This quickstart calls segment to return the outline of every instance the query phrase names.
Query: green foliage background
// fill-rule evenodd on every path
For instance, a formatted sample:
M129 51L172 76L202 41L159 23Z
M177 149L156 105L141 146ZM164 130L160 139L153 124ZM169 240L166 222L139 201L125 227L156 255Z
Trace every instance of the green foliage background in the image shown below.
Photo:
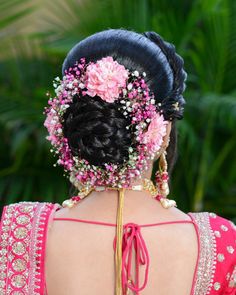
M61 65L68 50L80 40L95 32L109 28L126 28L139 32L154 30L176 46L177 52L185 58L185 67L188 73L187 89L185 93L186 105L184 120L178 122L179 132L179 156L173 175L171 192L179 207L186 212L193 211L212 211L236 221L236 159L235 155L236 141L236 80L236 0L168 0L58 0L52 1L0 0L0 79L1 83L0 94L0 187L1 205L24 200L52 201L61 202L68 194L69 184L63 176L63 169L52 167L55 160L49 152L50 146L45 139L46 131L43 125L44 116L43 111L47 102L46 91L52 89L52 79L61 73Z

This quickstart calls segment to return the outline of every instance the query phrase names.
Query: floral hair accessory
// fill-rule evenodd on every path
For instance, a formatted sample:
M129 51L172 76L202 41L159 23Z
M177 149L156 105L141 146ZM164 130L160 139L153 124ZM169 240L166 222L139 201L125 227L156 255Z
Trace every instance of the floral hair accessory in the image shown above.
M128 72L123 65L118 64L118 62L114 61L112 57L108 56L107 58L103 58L96 63L89 64L86 71L86 86L88 95L94 97L95 95L99 96L104 100L108 102L112 102L119 97L119 93L120 87L125 87L128 76Z
M150 90L145 81L146 73L140 74L137 70L131 71L122 66L109 55L95 62L86 63L84 58L82 58L66 71L62 79L58 77L54 79L55 97L50 97L48 101L49 106L45 108L46 119L44 125L47 129L49 134L46 138L50 141L53 147L51 151L55 153L59 157L57 164L62 165L71 182L80 190L98 186L129 187L132 179L136 177L140 178L143 171L148 169L149 160L154 159L155 155L159 152L166 132L166 126L169 121L165 121L161 109L160 111L161 104L156 105L154 95ZM106 163L101 166L92 165L85 159L72 154L67 138L63 135L63 116L72 102L75 95L79 100L83 95L88 95L92 97L96 95L102 99L110 103L116 103L119 109L124 116L131 119L131 125L125 127L131 130L132 138L132 144L129 148L128 160L122 164Z

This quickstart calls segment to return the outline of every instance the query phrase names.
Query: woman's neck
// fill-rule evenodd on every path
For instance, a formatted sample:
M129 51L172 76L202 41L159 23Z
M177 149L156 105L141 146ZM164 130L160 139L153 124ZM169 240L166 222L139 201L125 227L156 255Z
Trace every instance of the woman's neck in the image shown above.
M148 191L137 191L126 189L124 197L123 223L130 222L134 222L140 224L161 222L184 218L183 214L186 216L183 212L178 209L173 207L168 209L164 209L159 201L155 200ZM72 208L65 208L59 211L56 217L66 217L100 221L112 223L116 223L117 210L118 204L118 190L109 190L100 192L93 191L84 199ZM64 216L58 216L58 215L62 214Z

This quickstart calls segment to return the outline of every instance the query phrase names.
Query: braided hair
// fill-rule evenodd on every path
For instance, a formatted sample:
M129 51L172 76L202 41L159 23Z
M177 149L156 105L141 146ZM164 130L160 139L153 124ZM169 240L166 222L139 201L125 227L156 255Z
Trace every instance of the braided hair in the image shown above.
M173 80L172 89L170 93L163 98L162 102L164 113L165 119L172 121L172 126L170 136L170 143L167 149L167 154L168 170L169 176L174 168L174 165L177 159L177 134L176 119L182 119L183 117L184 106L186 102L183 97L183 93L186 87L185 82L187 78L187 74L183 68L184 62L181 56L176 53L174 45L163 40L160 35L152 31L143 33L146 37L157 45L162 51L164 53L173 73ZM174 108L174 103L178 103L179 109Z

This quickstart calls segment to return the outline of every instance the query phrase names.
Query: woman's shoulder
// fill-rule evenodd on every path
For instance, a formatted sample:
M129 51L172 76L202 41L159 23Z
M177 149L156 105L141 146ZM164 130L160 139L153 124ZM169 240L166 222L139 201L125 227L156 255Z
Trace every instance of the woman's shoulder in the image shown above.
M202 268L208 270L204 273L212 280L212 285L215 291L226 290L226 294L236 294L236 271L236 225L230 220L213 212L199 212L195 213L191 212L189 214L194 220L198 230L200 247L200 263Z

